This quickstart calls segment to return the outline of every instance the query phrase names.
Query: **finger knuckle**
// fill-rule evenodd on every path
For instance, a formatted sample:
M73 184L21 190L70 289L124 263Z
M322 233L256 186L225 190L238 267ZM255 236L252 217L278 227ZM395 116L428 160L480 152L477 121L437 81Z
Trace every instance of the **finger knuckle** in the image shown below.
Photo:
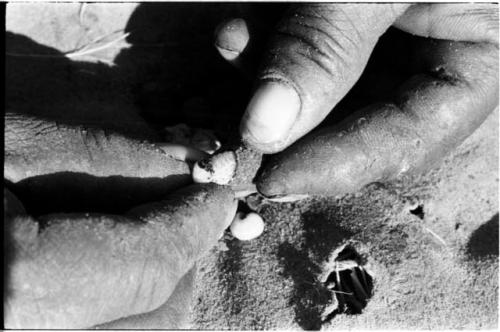
M354 53L359 44L356 40L358 39L358 32L349 26L340 28L336 23L331 21L331 9L326 6L310 6L296 12L296 13L277 27L277 38L285 40L292 44L294 49L293 56L299 57L299 63L304 63L308 66L314 66L331 78L341 75L343 71L350 67L351 59L349 55Z
M34 118L30 118L14 113L7 113L5 117L5 128L6 148L11 149L15 149L26 148L34 144L38 140L57 130L56 124Z
M499 19L499 12L498 5L494 4L475 4L473 5L468 5L465 9L463 15L470 17L475 21L479 28L483 30L486 36L490 36L494 38L491 39L494 40L498 43Z

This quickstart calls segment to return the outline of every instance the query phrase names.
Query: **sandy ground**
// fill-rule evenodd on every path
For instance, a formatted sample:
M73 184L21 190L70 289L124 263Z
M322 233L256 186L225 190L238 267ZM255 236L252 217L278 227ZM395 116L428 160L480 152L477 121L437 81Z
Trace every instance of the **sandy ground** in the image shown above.
M345 197L318 197L295 203L272 203L251 198L246 202L264 217L266 229L262 237L250 242L240 242L227 234L198 265L197 286L191 317L192 328L217 329L283 329L416 328L497 328L498 322L498 109L486 120L484 124L437 168L423 175L386 184L375 184ZM213 30L221 19L240 14L243 6L199 5L194 9L186 4L167 5L123 5L102 11L90 5L82 14L81 8L69 5L65 16L60 9L45 11L35 7L20 10L22 19L7 15L7 47L10 51L58 55L82 47L81 43L106 34L112 41L123 36L115 34L117 26L130 35L122 43L87 57L68 60L64 57L47 60L11 56L7 58L7 106L26 113L36 112L48 118L64 114L64 121L87 121L140 136L145 126L157 128L182 122L195 126L215 128L220 135L235 127L248 98L251 84L219 58L212 46ZM321 277L330 273L332 253L348 243L359 255L359 260L372 275L374 283L371 298L361 314L337 313L324 323L321 316L335 297L321 281ZM30 17L47 17L52 24L28 24ZM138 114L147 119L148 125L139 120Z
M198 296L193 316L194 328L244 329L415 328L430 329L497 328L498 288L498 140L498 110L487 119L478 131L465 142L438 168L422 176L390 184L370 186L355 194L341 198L317 198L297 203L260 203L257 208L266 221L266 231L259 239L249 242L241 242L228 235L220 245L201 262L198 278ZM345 243L351 243L358 252L364 254L374 278L373 297L360 315L337 314L326 324L321 323L321 313L331 296L319 280L331 253ZM419 206L422 211L418 217L412 213Z

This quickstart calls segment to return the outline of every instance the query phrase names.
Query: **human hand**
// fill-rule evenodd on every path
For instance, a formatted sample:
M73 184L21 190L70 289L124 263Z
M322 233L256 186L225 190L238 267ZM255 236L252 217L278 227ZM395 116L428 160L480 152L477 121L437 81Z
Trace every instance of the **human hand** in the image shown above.
M9 110L5 116L5 154L4 173L9 187L21 200L7 190L4 202L4 272L4 323L9 328L87 328L97 325L102 328L182 328L188 313L193 282L195 261L213 245L229 225L236 211L236 202L231 189L211 184L190 186L170 194L174 190L191 183L189 160L198 158L200 152L184 146L157 144L131 138L116 131L82 123L69 124Z
M302 4L292 6L275 29L257 75L257 88L241 122L241 134L247 144L265 153L284 151L270 158L256 180L259 191L268 197L289 194L327 194L334 195L354 191L371 182L388 180L404 174L410 174L430 167L474 131L498 104L498 6L485 4ZM367 106L334 125L317 131L299 140L322 121L359 79L379 38L391 25L413 35L424 37L415 41L412 54L388 55L399 63L402 56L408 56L405 79L393 89L391 98L386 102ZM252 62L247 55L256 53L251 46L259 36L248 33L251 22L232 20L224 24L216 33L216 44L222 56L239 67ZM381 83L367 88L376 89Z
M110 206L124 208L124 201L139 201L157 198L157 202L144 204L120 215L89 213L51 214L32 218L24 210L21 203L8 190L5 195L5 225L6 280L4 303L4 320L8 328L86 328L103 323L108 328L181 328L180 319L187 309L194 273L186 274L197 258L210 248L217 240L234 216L236 205L231 190L216 185L192 186L167 196L168 191L183 183L184 175L189 177L189 168L186 162L171 157L179 148L162 150L151 144L140 142L95 128L71 127L20 115L6 114L6 133L5 175L14 186L25 181L24 185L37 187L36 176L55 176L62 171L70 174L87 174L90 183L73 182L66 193L69 201L78 189L87 192L78 197L89 201L105 199ZM139 179L129 187L126 180L116 188L117 181L94 180L102 177L134 178ZM157 179L158 183L149 194L140 184L140 179ZM182 178L180 182L167 179L173 176ZM48 201L54 198L48 190Z
M7 328L46 328L83 329L97 325L102 328L182 328L189 310L194 276L193 264L214 244L231 221L236 209L233 193L227 188L211 184L187 187L160 201L136 207L123 215L97 214L52 214L39 217L35 220L24 212L21 204L9 191L5 192L4 251L6 255L4 295L4 321Z
M126 69L90 62L90 58L69 59L68 52L103 35L111 39L124 35L125 25L135 6L97 4L89 5L47 5L8 6L7 59L4 172L6 182L4 226L4 322L8 328L87 328L97 325L102 328L182 328L189 311L196 259L214 245L235 214L236 204L231 190L215 185L191 185L190 162L206 155L188 146L162 143L160 133L153 130L140 116L129 95L129 76L125 76ZM124 45L115 43L100 53L89 54L95 59L114 59ZM81 24L73 24L76 17Z

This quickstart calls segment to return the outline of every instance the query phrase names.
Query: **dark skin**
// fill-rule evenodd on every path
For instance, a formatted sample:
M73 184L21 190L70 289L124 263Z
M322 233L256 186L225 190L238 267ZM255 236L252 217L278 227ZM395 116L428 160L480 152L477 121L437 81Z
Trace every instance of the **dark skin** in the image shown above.
M158 134L139 117L131 102L125 102L118 97L124 92L112 90L114 86L100 77L113 74L103 65L93 67L85 63L87 71L81 70L81 64L62 57L35 59L11 56L6 65L12 79L6 93L9 97L5 117L5 153L4 174L6 186L4 193L4 321L7 328L90 328L96 326L103 328L184 328L191 304L196 260L214 246L232 220L237 204L231 189L215 185L191 185L190 161L205 155L189 147L156 143ZM10 51L36 53L49 52L41 45L37 45L26 37L8 33ZM95 75L88 74L89 68L100 73ZM57 11L57 5L47 4L52 10Z
M162 200L138 206L120 215L95 213L54 213L33 218L24 211L20 202L9 192L5 191L5 236L4 240L7 268L7 286L4 293L4 316L5 326L11 328L89 328L95 326L103 328L181 328L186 327L195 273L194 262L213 246L229 225L236 211L236 203L231 189L209 184L191 186L166 196Z
M260 66L256 71L257 87L241 122L240 132L245 142L256 150L270 154L281 152L267 163L256 180L258 190L267 197L294 194L326 194L335 195L354 191L371 182L388 180L422 171L434 165L475 130L498 104L498 7L493 4L359 4L293 4L274 28L262 35L271 35L267 48L262 51ZM411 73L393 88L389 97L378 96L379 102L359 110L340 123L313 132L301 139L325 119L333 108L333 119L342 110L335 107L359 79L379 38L391 26L421 38L413 47L414 52L400 55L409 59L403 69ZM262 36L248 32L255 23L233 20L222 25L216 38L216 44L222 56L248 73L252 71L252 59L247 58L258 52L251 47ZM387 84L387 75L381 71L367 89L376 89Z
M309 4L292 6L283 17L263 56L245 48L249 40L260 37L246 34L242 21L228 21L217 31L216 44L222 56L253 76L252 63L262 62L257 77L257 88L241 124L241 134L248 144L265 153L279 153L267 164L257 181L257 188L268 197L289 194L337 194L352 191L370 182L393 178L409 172L421 170L439 160L475 130L498 103L498 8L494 5L418 5ZM29 216L18 199L8 191L5 196L5 228L7 237L9 281L4 301L6 326L14 328L84 328L99 325L110 328L178 328L183 326L180 318L193 281L190 271L196 259L213 246L234 215L236 206L232 192L225 187L210 185L190 187L170 197L168 193L189 183L189 166L177 149L161 149L156 145L82 122L74 125L62 125L46 119L18 114L15 110L7 110L6 125L5 177L11 183L62 172L80 173L96 177L162 178L161 188L140 198L141 204L117 204L117 213L84 214L80 213ZM423 75L408 78L389 104L369 106L341 123L304 136L319 124L352 87L361 74L380 35L391 25L412 34L427 37L416 57L425 61L415 65ZM107 185L100 187L98 181L96 195L101 195ZM373 155L383 157L370 164ZM310 169L321 175L311 178Z

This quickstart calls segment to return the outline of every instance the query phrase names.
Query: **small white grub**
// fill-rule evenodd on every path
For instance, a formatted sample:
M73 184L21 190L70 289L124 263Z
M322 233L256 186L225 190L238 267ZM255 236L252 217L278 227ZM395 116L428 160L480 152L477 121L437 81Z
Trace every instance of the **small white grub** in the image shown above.
M261 235L264 229L264 223L262 218L259 214L252 212L245 215L244 213L238 212L234 218L232 223L230 227L231 232L234 237L242 241L247 241L256 238Z
M211 182L222 185L228 184L233 178L237 166L234 152L230 151L227 151L213 156L209 159L198 162L194 165L192 173L193 181L196 183L206 183Z

